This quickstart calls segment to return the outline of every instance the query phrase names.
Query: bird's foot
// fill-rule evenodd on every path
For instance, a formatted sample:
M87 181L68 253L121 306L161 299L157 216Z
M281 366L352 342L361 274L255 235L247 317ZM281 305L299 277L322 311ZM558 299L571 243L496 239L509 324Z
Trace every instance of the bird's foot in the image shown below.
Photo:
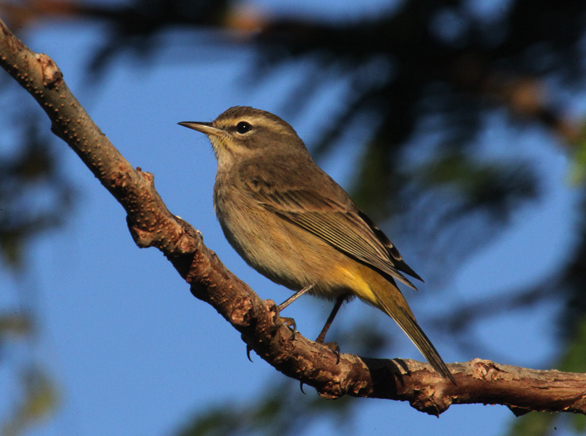
M281 317L282 320L285 325L290 329L292 333L290 339L290 340L294 340L295 336L297 332L296 325L296 323L294 319L289 317Z
M336 364L339 364L340 360L341 350L338 344L335 342L324 343L323 340L319 341L320 337L315 341L325 346L333 352L336 356L337 357Z

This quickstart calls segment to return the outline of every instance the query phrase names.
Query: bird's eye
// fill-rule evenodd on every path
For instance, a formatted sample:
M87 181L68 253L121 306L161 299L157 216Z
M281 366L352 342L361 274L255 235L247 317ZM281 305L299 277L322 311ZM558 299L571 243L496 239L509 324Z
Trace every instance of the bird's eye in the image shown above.
M247 123L249 122L241 121L243 122L239 122L236 127L236 131L240 134L244 134L251 130L252 128L251 124Z

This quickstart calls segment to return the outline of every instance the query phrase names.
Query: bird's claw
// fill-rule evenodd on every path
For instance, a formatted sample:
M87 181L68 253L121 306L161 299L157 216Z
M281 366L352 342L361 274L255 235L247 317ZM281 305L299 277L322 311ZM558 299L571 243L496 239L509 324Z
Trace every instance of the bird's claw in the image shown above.
M337 343L335 342L331 342L327 343L323 343L324 347L325 346L333 352L337 356L336 365L339 364L340 360L341 350Z
M292 332L290 339L290 340L294 340L295 336L297 332L296 325L296 323L294 319L289 317L282 317L280 318L284 321L283 322Z
M304 384L303 381L300 381L300 389L303 394L305 394L303 387Z

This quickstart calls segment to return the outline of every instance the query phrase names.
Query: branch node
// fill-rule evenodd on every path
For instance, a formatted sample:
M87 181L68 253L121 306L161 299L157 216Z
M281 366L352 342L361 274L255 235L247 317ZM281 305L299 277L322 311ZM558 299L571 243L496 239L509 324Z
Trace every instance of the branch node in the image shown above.
M513 379L512 375L508 373L501 368L495 363L491 361L475 358L470 362L471 366L474 370L472 375L476 378L480 380L485 380L489 381Z
M158 242L159 238L156 233L151 232L141 229L137 227L128 226L134 241L139 248L147 248L153 246Z
M150 185L154 185L154 176L152 173L144 171L139 167L137 167L136 170L138 174L142 176L144 180L148 182Z
M433 416L439 417L439 415L447 410L451 404L451 397L445 394L441 382L434 385L430 385L419 391L415 392L415 396L411 403L414 408Z
M128 172L124 172L120 171L122 172L113 172L110 176L110 187L118 189L122 188L126 188L128 184L130 178Z
M264 302L266 309L274 323L276 323L276 317L278 313L277 305L274 300L270 299L266 299L268 300L264 300Z
M191 234L183 233L180 237L177 243L177 251L182 255L194 253L197 248L197 244ZM197 234L200 235L202 234L197 230L196 230Z
M233 301L232 307L232 311L230 317L230 322L234 325L240 327L245 327L250 325L250 321L252 317L250 313L253 306L252 303L248 297L244 297L244 298Z
M42 81L43 85L48 89L53 89L59 86L63 83L63 75L61 71L55 63L50 57L43 53L34 55L41 69Z

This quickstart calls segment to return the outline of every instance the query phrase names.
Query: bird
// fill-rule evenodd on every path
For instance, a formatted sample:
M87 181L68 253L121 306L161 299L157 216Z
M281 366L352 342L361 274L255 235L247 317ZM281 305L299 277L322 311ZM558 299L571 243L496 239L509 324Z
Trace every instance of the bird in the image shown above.
M398 324L439 375L455 384L453 376L435 348L418 324L396 281L417 289L404 274L422 280L406 263L395 246L372 220L358 208L344 189L315 163L304 143L290 124L272 113L246 106L238 106L227 109L212 122L183 121L177 124L203 133L208 137L217 160L217 170L214 188L214 209L226 239L240 256L254 269L274 282L297 292L280 306L281 310L304 293L335 301L334 307L316 342L324 343L326 334L341 305L355 297L387 314Z

